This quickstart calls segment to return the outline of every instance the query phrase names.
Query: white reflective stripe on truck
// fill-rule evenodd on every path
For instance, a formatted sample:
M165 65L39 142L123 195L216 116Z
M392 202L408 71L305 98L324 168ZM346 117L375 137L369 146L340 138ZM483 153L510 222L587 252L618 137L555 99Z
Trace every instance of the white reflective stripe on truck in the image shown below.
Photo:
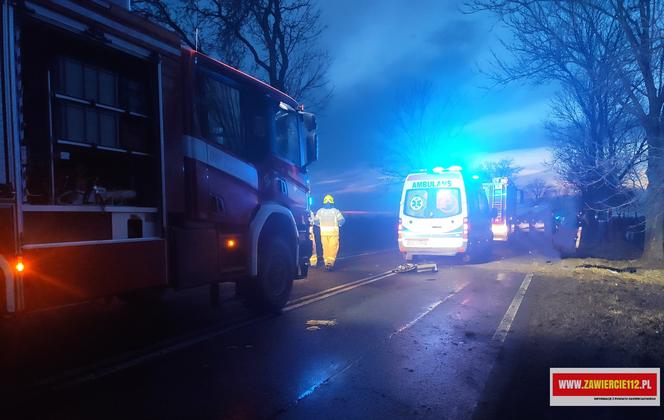
M255 167L245 162L202 140L191 136L183 135L184 153L186 157L199 161L217 169L248 184L254 189L258 189L258 175Z

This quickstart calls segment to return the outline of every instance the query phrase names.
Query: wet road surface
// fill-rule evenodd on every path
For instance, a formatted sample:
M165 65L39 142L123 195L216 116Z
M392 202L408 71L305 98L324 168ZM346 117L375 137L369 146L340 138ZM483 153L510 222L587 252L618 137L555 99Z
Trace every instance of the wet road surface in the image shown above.
M313 270L307 279L296 282L291 300L281 316L258 316L244 308L230 285L222 287L220 306L210 306L207 288L165 294L160 301L137 306L118 302L96 302L34 315L2 326L0 393L7 418L97 419L126 418L156 419L369 418L473 419L592 418L594 412L604 418L664 418L660 409L628 410L548 407L548 368L554 366L661 366L662 359L628 359L624 348L617 348L610 330L596 329L598 337L579 347L577 337L555 323L569 318L583 333L598 315L585 302L598 292L595 285L570 279L554 279L503 269L500 264L461 265L456 259L437 259L438 273L391 272L402 260L398 252L386 251L342 258L335 273ZM547 262L551 255L532 256L530 251L517 254L498 246L493 259L523 260L527 267L535 257ZM562 318L553 316L559 306L570 314ZM638 305L644 298L637 294L632 305Z
M21 404L18 417L79 418L338 418L341 412L346 418L375 417L470 418L492 368L499 347L492 338L523 280L523 274L480 270L472 266L455 266L443 260L438 273L389 273L402 260L396 252L385 252L341 260L336 273L316 272L295 286L292 302L280 317L255 317L230 300L218 308L195 308L206 300L203 290L192 292L192 296L166 296L158 311L147 316L155 330L143 337L139 332L152 330L146 320L131 321L132 315L124 305L86 309L95 315L97 328L73 327L62 334L94 334L103 342L114 336L115 341L97 350L99 343L70 347L84 354L89 367L77 371L77 357L60 355L56 368L42 358L43 370L33 367L30 375L43 389L33 397L39 405Z

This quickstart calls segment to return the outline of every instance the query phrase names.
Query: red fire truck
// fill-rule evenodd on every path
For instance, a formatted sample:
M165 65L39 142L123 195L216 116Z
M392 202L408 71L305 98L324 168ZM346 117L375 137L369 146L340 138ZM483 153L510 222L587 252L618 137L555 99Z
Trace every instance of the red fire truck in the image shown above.
M317 158L316 117L305 112L294 99L262 82L209 57L182 47L180 39L168 30L145 21L121 5L103 0L29 0L17 2L2 0L2 116L0 124L0 313L15 314L108 296L130 296L140 290L210 285L211 290L224 281L236 282L250 302L277 311L286 303L294 279L306 276L311 244L308 238L308 180L305 168Z
M492 179L492 182L483 183L483 187L487 196L490 206L497 211L496 216L492 220L492 228L493 236L495 241L508 241L511 237L515 230L516 216L518 196L519 193L514 183L508 177L501 177Z

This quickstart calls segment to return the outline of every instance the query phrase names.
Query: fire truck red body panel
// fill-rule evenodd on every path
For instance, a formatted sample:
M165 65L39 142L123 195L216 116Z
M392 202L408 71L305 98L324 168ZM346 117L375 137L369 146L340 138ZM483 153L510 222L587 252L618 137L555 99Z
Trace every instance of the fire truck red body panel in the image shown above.
M33 0L19 3L2 2L2 115L0 160L0 313L31 311L154 287L182 288L223 281L242 281L257 275L259 244L266 232L282 237L291 248L298 277L306 275L310 244L308 240L306 150L303 117L293 99L250 76L196 52L182 48L176 35L112 3L65 0Z

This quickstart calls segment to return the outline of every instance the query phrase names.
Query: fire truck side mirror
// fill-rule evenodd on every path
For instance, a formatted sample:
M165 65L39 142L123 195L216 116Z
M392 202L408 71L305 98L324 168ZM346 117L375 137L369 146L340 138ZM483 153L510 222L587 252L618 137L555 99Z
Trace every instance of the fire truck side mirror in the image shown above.
M314 162L318 159L318 148L317 125L315 115L310 113L305 112L301 112L306 133L306 140L305 144L306 148L306 161L305 165L308 165Z

